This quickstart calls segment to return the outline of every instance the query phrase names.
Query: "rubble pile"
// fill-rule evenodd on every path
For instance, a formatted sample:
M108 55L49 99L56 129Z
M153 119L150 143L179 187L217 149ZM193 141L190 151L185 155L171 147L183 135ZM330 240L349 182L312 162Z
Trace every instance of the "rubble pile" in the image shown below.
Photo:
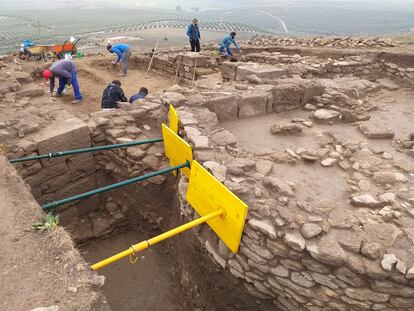
M358 37L354 36L346 37L317 37L301 38L269 36L258 36L253 39L246 42L246 44L253 46L292 46L322 47L336 47L365 48L369 48L376 47L374 48L394 47L398 46L398 43L389 38L375 37Z

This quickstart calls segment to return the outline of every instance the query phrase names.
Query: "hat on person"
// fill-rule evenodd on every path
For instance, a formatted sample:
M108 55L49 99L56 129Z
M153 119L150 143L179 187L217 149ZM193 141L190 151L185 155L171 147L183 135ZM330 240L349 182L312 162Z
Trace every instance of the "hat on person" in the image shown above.
M53 75L53 74L49 69L48 71L47 69L43 71L43 76L46 80L51 78Z

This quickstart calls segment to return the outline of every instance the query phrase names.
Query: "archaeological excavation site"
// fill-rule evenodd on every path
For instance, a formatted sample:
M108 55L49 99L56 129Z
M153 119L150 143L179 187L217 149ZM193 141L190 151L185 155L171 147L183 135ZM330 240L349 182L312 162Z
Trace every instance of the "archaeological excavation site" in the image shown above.
M71 105L71 93L59 98L50 98L49 86L40 74L50 64L33 61L17 64L6 55L0 59L0 208L1 255L0 310L62 311L67 310L159 311L306 310L311 311L414 310L414 50L400 46L390 39L371 38L363 40L348 38L285 39L276 37L258 37L241 43L243 54L234 62L217 56L215 45L205 45L200 53L192 53L180 48L159 51L154 57L150 73L145 73L152 57L141 52L131 55L128 76L119 78L126 94L130 95L144 85L151 91L146 98L111 111L101 111L101 94L117 73L108 56L91 54L76 60L79 84L85 98L81 104Z

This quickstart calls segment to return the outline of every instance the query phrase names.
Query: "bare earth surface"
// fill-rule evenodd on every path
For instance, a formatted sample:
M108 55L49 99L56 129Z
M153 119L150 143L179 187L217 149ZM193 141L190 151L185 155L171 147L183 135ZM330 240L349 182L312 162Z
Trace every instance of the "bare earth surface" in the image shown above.
M81 92L84 97L83 102L75 106L70 102L74 99L72 89L66 96L56 99L56 104L63 104L65 108L77 115L80 113L86 114L101 110L101 102L102 94L106 86L113 80L120 80L125 94L128 99L142 87L146 87L149 91L149 94L160 92L164 89L170 87L174 83L170 79L152 71L148 75L146 71L134 69L129 69L128 76L124 77L118 76L121 68L120 65L113 66L109 63L116 58L109 56L102 57L90 57L75 61L78 68L78 78ZM95 66L90 63L97 60L101 60L109 65L107 66ZM48 84L42 82L46 93L48 90Z
M107 266L98 272L106 277L106 279L103 291L109 302L112 310L116 310L131 311L136 310L155 311L159 310L172 311L185 310L184 305L180 282L180 276L174 273L174 263L168 254L167 245L164 243L151 248L141 253L136 263L132 265L128 257L114 264ZM97 241L90 244L81 250L84 258L92 264L126 249L132 245L149 237L145 234L134 231L128 231L101 241Z
M0 260L1 264L0 287L0 310L9 311L25 311L38 307L58 306L60 310L88 310L93 305L98 305L98 293L92 288L95 273L90 272L74 246L69 236L62 227L58 227L55 231L42 233L36 232L31 229L32 224L39 221L44 214L30 193L26 185L6 161L4 157L0 155L0 169L2 177L0 179L0 237Z

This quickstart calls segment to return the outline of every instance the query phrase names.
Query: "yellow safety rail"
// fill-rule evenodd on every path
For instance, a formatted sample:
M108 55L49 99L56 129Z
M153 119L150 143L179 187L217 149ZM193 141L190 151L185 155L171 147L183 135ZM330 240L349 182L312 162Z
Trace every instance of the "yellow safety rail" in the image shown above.
M97 270L117 261L128 256L136 256L136 252L137 253L144 250L164 240L197 226L210 220L217 217L221 216L226 212L223 210L218 210L214 212L205 216L201 217L183 225L166 232L150 239L133 245L128 249L111 257L101 261L91 266L92 270Z

